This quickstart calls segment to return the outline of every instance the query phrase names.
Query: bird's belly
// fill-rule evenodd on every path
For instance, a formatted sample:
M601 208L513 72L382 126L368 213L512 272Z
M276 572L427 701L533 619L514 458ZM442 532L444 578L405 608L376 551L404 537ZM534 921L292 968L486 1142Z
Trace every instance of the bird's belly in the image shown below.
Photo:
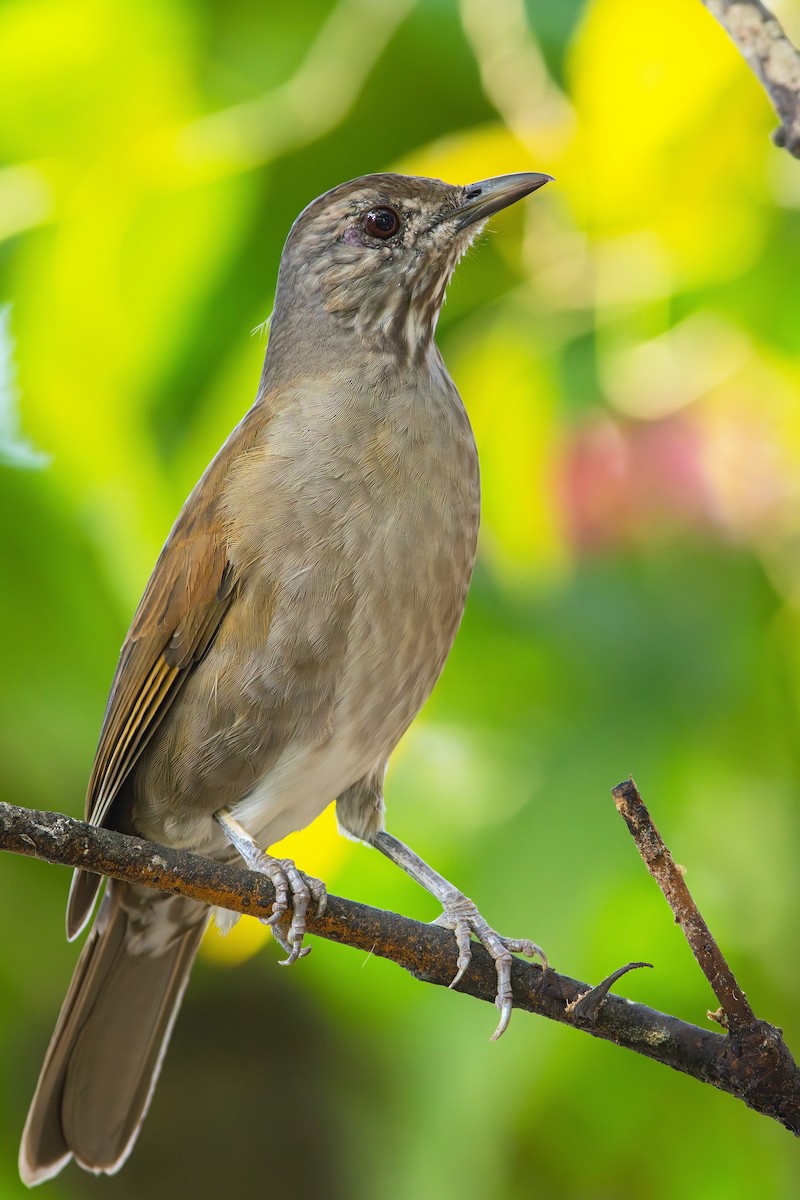
M361 764L357 750L345 737L333 739L324 746L289 746L273 766L246 797L231 806L232 814L261 846L268 847L290 834L308 826L352 780L359 777Z
M395 574L391 598L356 607L325 724L316 724L288 744L248 794L233 806L234 815L258 840L267 845L310 823L331 801L359 779L385 764L400 738L426 700L441 671L460 619L469 573L469 562L444 570L440 564L434 568L440 578L437 588L408 584ZM368 586L361 595L377 596L379 591Z

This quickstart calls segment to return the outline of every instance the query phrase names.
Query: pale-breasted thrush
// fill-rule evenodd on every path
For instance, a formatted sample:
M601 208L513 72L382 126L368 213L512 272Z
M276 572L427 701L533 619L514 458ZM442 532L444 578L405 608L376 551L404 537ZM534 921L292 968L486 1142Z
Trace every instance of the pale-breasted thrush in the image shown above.
M506 175L463 188L430 179L384 174L363 177L335 188L306 207L289 234L282 257L266 358L256 401L202 476L177 518L138 607L114 677L86 801L89 821L222 859L240 852L251 867L266 871L277 885L273 930L293 960L301 955L308 904L324 905L324 886L261 850L312 821L334 797L341 830L375 846L437 896L459 943L458 979L469 962L472 932L496 959L501 1033L511 1012L510 951L539 952L533 942L504 940L487 925L473 904L384 829L383 782L389 756L438 679L460 622L473 566L479 519L479 463L469 421L432 336L452 270L488 217L545 184L547 174ZM192 901L110 881L53 1034L24 1132L20 1158L21 1178L30 1185L53 1176L71 1157L88 1170L112 1173L127 1157L139 1130L209 911ZM99 876L76 872L68 906L68 936L75 937L88 921L101 882Z

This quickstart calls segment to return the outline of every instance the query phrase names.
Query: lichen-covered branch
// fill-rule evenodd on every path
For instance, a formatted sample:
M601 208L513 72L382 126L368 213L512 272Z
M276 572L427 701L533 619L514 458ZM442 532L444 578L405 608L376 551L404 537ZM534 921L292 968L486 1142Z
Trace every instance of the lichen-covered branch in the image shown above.
M781 123L773 138L777 145L784 146L796 157L800 157L800 53L791 42L777 19L759 0L701 0L724 27L766 90Z
M512 977L515 1007L574 1027L648 1057L738 1097L754 1109L777 1120L794 1133L800 1135L800 1074L777 1030L762 1021L735 1034L709 1031L606 992L605 982L595 988L550 969L515 959ZM59 864L75 866L257 917L269 915L275 893L270 881L262 875L87 824L62 815L19 808L0 802L0 848ZM324 915L308 917L308 932L391 960L424 982L448 987L455 973L457 954L452 934L437 925L428 925L331 895ZM485 949L475 944L471 966L456 989L491 1004L496 991L495 966Z

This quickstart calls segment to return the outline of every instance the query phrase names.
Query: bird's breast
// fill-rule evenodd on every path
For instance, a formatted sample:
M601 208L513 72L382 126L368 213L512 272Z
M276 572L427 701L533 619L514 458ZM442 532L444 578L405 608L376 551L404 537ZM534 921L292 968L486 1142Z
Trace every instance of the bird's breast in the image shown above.
M383 742L395 742L428 694L442 668L462 614L474 558L479 516L479 482L476 450L468 419L453 384L445 375L426 377L425 386L386 393L382 399L344 386L329 397L313 386L270 424L259 462L253 462L238 509L247 504L260 513L260 526L249 525L239 554L257 564L256 575L276 582L279 592L266 658L271 661L279 639L283 644L281 660L298 666L331 648L332 721L345 722L352 737L372 752Z
M273 838L309 822L328 802L388 756L430 692L443 667L462 614L474 558L479 516L478 466L473 437L459 397L448 380L447 386L387 397L382 405L345 387L325 396L318 387L299 392L267 422L262 440L232 465L221 501L231 560L241 586L206 657L187 681L150 761L171 795L170 813L196 817L230 803L252 831ZM163 840L179 841L177 825Z

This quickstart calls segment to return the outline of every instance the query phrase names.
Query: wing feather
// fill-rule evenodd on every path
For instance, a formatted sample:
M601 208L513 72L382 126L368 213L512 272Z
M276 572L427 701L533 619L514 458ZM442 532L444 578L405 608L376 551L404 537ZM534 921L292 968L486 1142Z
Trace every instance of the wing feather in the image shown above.
M134 763L158 723L159 715L166 711L165 700L179 673L179 667L170 667L162 654L155 663L116 742L112 743L110 756L104 765L102 778L92 803L90 818L93 824L102 824L107 811Z
M157 563L122 650L112 686L87 795L87 820L101 825L122 785L174 700L189 671L207 651L233 597L236 585L220 530L206 528L198 535L198 520L184 520L185 508Z

